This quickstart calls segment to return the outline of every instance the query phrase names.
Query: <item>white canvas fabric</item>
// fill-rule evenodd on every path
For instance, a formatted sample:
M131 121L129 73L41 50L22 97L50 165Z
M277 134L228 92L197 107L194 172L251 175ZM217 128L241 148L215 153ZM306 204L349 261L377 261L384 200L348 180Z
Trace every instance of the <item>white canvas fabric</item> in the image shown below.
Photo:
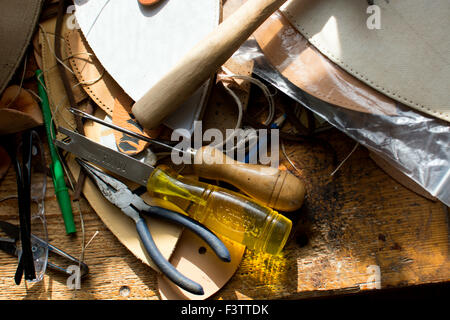
M176 0L162 0L153 6L143 6L137 1L96 0L75 0L75 15L78 23L87 41L104 68L134 101L138 100L174 66L194 45L214 29L219 23L221 8L220 0L198 0L194 1ZM198 119L201 114L201 107L207 87L206 83L189 99L184 104L182 111L165 120L165 124L172 128L180 128L192 129L192 122Z

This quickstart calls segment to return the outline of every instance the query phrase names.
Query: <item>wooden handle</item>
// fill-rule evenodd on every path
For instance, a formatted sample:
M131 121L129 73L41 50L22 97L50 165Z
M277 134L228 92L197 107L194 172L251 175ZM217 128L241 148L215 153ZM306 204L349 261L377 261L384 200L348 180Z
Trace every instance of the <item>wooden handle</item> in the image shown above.
M222 65L226 62L245 40L276 10L287 0L249 0L223 22L211 33L191 50L156 84L139 100L133 105L132 112L141 125L145 128L151 129L157 127L167 116L171 114L190 96Z
M305 194L305 187L301 180L289 172L280 170L275 168L261 165L249 164L236 161L214 148L206 146L199 149L196 153L194 160L194 170L197 175L204 178L218 180L226 182L238 188L261 203L265 205L281 211L293 211L298 209L302 206Z

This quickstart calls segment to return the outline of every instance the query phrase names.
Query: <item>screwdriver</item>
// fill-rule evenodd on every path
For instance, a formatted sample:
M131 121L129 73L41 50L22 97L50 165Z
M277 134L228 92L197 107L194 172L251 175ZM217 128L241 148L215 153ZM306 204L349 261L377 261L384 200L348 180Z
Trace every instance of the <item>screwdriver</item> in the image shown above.
M194 159L193 164L193 168L196 175L203 178L223 181L236 187L251 197L257 200L266 206L282 211L294 211L298 209L302 206L305 194L305 188L303 182L290 172L271 167L261 165L244 163L232 159L213 147L205 146L197 150L190 148L190 150L181 150L160 141L142 135L123 128L114 124L104 121L83 111L71 108L70 111L74 114L122 132L134 137L178 152L187 153Z
M71 205L71 201L65 180L63 168L52 139L55 132L48 98L43 77L43 71L37 69L36 76L38 80L38 92L41 99L41 105L48 142L49 149L51 160L50 168L56 197L60 208L67 234L72 234L76 233L76 228Z
M189 203L185 210L192 218L214 231L251 249L277 255L284 247L292 227L292 222L281 214L241 194L216 186L201 182L190 180L176 173L169 168L164 166L154 167L143 163L129 156L97 143L84 136L59 126L58 131L68 137L69 141L54 140L56 145L82 159L100 166L131 181L147 187L147 191L151 194L157 194L176 204L181 200Z

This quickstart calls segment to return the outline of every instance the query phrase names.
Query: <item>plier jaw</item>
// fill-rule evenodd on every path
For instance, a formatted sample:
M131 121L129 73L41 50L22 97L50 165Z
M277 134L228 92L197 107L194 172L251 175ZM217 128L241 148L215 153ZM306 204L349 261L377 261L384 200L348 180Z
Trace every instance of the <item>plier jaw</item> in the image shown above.
M145 203L140 197L133 193L131 191L125 184L96 168L90 164L77 158L76 160L81 167L95 183L102 194L106 199L120 209L128 216L136 222L140 219L139 211L142 206L142 203Z
M131 192L125 184L110 176L91 165L80 159L76 159L79 164L91 179L95 182L105 198L122 210L125 214L133 219L136 224L136 228L142 243L151 259L164 275L178 286L194 294L200 295L204 294L202 286L197 283L184 276L169 263L162 255L157 247L149 230L146 221L142 218L142 214L167 220L184 227L192 231L207 243L221 260L225 262L230 262L231 258L228 250L221 240L213 233L203 225L187 216L174 211L160 207L147 205L143 199Z

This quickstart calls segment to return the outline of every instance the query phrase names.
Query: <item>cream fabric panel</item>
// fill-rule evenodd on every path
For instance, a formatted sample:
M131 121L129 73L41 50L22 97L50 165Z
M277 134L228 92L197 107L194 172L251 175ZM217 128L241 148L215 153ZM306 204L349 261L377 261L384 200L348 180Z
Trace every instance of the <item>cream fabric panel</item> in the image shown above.
M367 13L368 3L363 0L291 0L282 7L282 12L298 30L317 48L331 60L353 75L386 95L411 107L450 122L450 0L416 0L374 1L380 9L380 29L369 29L366 22L373 13Z

